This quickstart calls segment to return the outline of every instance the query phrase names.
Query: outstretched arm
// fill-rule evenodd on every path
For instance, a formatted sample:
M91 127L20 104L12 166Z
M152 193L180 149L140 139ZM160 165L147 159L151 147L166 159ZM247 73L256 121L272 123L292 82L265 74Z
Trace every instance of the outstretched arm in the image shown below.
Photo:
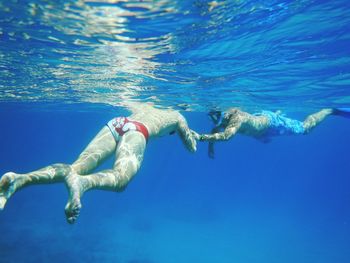
M194 152L197 150L196 145L196 134L198 137L198 134L193 131L189 128L185 119L182 115L179 119L178 124L177 132L185 146L189 151Z
M200 135L199 140L202 141L207 141L211 142L220 141L226 141L236 134L239 128L239 126L235 125L236 126L230 125L228 126L227 126L223 132L216 133L210 134L204 134Z

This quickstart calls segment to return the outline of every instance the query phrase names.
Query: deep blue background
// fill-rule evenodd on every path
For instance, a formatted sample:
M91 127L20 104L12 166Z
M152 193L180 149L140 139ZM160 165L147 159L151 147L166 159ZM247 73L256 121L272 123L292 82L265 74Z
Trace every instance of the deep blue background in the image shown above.
M350 120L331 116L307 136L292 136L275 138L267 144L239 135L225 143L218 143L215 161L206 157L206 143L200 143L196 154L188 153L177 136L169 136L149 142L141 170L123 193L93 191L84 195L82 212L75 226L65 222L64 210L67 194L64 184L32 186L15 194L0 215L0 262L95 262L160 263L175 262L333 262L345 263L350 261L350 183L349 172ZM72 108L64 111L48 108L44 110L31 105L2 103L0 107L1 130L0 169L1 174L8 171L28 172L56 162L71 163L85 146L111 117L127 113L121 110L101 109L83 111ZM201 132L211 130L210 122L204 113L185 113L191 127ZM304 118L300 114L292 117ZM109 161L104 167L111 166Z
M113 117L126 114L125 110L114 109L105 105L122 105L130 100L155 102L162 106L195 111L185 114L191 127L201 132L211 130L211 124L204 112L215 108L224 109L235 106L250 110L284 110L300 120L318 108L350 106L350 23L349 0L326 1L267 1L263 0L233 1L218 1L215 8L212 0L129 1L19 0L0 1L0 175L8 171L28 172L56 162L71 163L106 122ZM187 153L177 136L170 136L149 142L141 170L124 193L93 191L84 196L82 213L75 225L67 225L64 214L67 192L63 184L32 186L17 193L0 214L0 262L99 262L144 263L212 262L225 263L296 263L350 263L350 190L349 168L350 120L331 116L309 135L274 138L268 145L239 135L228 142L217 144L217 159L207 159L206 143L199 144L197 154ZM111 166L110 160L101 169Z

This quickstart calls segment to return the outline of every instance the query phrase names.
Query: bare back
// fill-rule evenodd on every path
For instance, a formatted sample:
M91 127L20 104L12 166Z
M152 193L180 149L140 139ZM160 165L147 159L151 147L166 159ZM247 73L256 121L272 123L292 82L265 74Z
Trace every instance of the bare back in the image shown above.
M158 109L152 106L145 104L141 104L131 109L133 113L128 117L132 120L138 121L142 123L147 127L150 137L157 137L165 135L174 132L178 129L179 122L183 121L184 119L180 113L174 110Z
M230 127L236 127L238 133L250 136L256 137L260 137L265 131L269 126L269 121L267 117L262 115L257 116L238 110L240 109L233 108L228 111L225 115L226 123L225 128Z

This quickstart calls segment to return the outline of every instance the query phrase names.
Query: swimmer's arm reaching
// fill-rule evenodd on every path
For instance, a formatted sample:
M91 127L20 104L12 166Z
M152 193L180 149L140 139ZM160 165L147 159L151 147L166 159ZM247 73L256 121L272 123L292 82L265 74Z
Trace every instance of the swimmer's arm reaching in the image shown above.
M211 142L220 141L226 141L228 140L238 132L239 127L232 125L228 125L223 132L221 132L210 134L205 134L199 135L199 140L202 141L207 141Z
M189 128L187 123L184 117L181 116L178 121L177 133L178 133L181 139L185 146L189 151L194 152L197 150L196 145L196 134L199 135L193 131Z

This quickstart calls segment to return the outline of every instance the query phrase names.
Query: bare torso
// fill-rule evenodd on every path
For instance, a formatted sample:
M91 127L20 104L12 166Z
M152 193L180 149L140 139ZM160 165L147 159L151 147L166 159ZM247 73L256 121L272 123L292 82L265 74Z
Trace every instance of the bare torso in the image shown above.
M183 119L182 115L178 111L170 110L158 109L152 106L145 104L143 104L136 107L132 108L133 113L127 118L143 123L147 127L149 134L150 138L155 137L163 136L176 131L178 126L179 121Z
M230 126L238 127L238 133L258 138L262 136L266 131L269 127L270 123L268 117L261 115L258 116L250 114L246 112L241 111L237 109L231 109L225 114L224 118L223 125L227 127Z

